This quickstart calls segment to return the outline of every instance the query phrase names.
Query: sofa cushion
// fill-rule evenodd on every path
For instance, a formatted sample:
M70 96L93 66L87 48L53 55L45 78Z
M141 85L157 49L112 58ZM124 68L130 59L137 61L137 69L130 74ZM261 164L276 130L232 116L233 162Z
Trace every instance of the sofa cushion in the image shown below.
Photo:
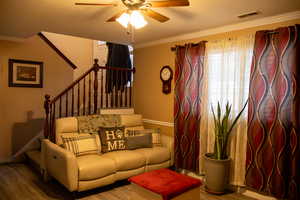
M96 135L84 134L62 134L61 137L62 137L63 145L64 148L73 153L77 156L89 154L95 154L100 153L101 150L99 145L98 144L97 140Z
M126 141L128 149L129 150L131 150L141 148L152 148L152 134L146 134L144 135L132 136L126 137L125 141Z
M62 145L61 134L66 133L77 133L78 131L78 125L77 118L75 117L69 117L65 118L61 118L57 119L55 123L56 133L56 144L61 145L61 143Z
M136 126L132 127L125 127L125 131L124 129L125 133L125 136L128 137L128 133L131 131L140 130L144 130L144 126Z
M99 135L101 139L101 149L103 153L120 150L126 150L127 148L125 137L124 127L99 127Z
M153 146L157 146L161 147L162 146L161 142L161 138L160 129L144 129L142 130L127 130L127 135L130 136L135 136L148 134L152 134L152 140Z
M146 159L147 165L156 164L164 162L170 159L171 154L170 153L169 149L164 147L154 147L152 148L144 148L133 150L135 153L139 153L143 155Z
M116 172L116 170L115 161L106 157L104 157L101 155L87 155L83 156L77 157L77 160L79 172L79 180L82 181L92 180L104 177L112 174Z
M127 115L123 114L125 115L120 115L121 121L121 125L127 127L143 126L142 117L142 115L138 114L129 114Z
M144 155L130 150L124 150L120 151L116 151L103 154L102 156L108 158L113 159L115 162L117 171L121 171L134 169L142 167L142 166L146 165L146 159Z

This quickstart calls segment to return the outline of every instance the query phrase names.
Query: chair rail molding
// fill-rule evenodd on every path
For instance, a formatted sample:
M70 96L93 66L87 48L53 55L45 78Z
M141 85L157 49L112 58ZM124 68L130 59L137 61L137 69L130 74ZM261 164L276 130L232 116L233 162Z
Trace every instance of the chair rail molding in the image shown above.
M247 190L241 194L243 194L243 195L254 198L261 200L277 200L276 198L268 196L263 195L253 191Z
M158 125L170 127L174 127L174 123L161 121L149 119L145 119L144 117L143 122L146 123Z

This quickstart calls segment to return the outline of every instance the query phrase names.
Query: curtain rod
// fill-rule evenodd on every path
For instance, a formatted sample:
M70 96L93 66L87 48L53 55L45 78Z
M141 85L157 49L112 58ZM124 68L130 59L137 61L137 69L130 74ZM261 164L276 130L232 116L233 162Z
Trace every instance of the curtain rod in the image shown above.
M177 47L185 47L185 45L176 45L175 47L171 47L171 51L175 51ZM193 47L196 46L202 42L205 42L206 43L208 41L201 41L201 42L195 43L191 43L192 48Z

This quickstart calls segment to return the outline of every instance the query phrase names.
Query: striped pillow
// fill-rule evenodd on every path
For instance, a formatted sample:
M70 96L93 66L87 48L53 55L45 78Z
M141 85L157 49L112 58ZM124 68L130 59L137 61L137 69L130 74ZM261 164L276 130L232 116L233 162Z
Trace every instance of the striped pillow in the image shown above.
M97 143L96 139L96 135L82 134L75 134L73 135L63 135L61 136L63 143L63 147L69 151L75 154L75 156L78 156L90 154L98 154L99 152L99 146Z

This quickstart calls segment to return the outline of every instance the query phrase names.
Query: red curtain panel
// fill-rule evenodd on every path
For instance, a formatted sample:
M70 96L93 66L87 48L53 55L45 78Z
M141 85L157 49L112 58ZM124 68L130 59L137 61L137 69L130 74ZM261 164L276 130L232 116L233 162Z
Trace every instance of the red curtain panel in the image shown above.
M253 59L251 70L248 119L248 137L246 167L246 185L251 188L262 193L280 198L286 198L292 200L300 200L300 94L300 26L296 25L289 27L281 28L271 31L260 31L256 33Z
M176 51L175 70L175 100L174 104L175 140L174 144L175 146L175 167L178 169L184 169L198 173L199 169L199 139L200 117L200 107L201 101L200 97L204 63L205 47L205 42L201 42L196 45L188 44L183 47L177 47Z

